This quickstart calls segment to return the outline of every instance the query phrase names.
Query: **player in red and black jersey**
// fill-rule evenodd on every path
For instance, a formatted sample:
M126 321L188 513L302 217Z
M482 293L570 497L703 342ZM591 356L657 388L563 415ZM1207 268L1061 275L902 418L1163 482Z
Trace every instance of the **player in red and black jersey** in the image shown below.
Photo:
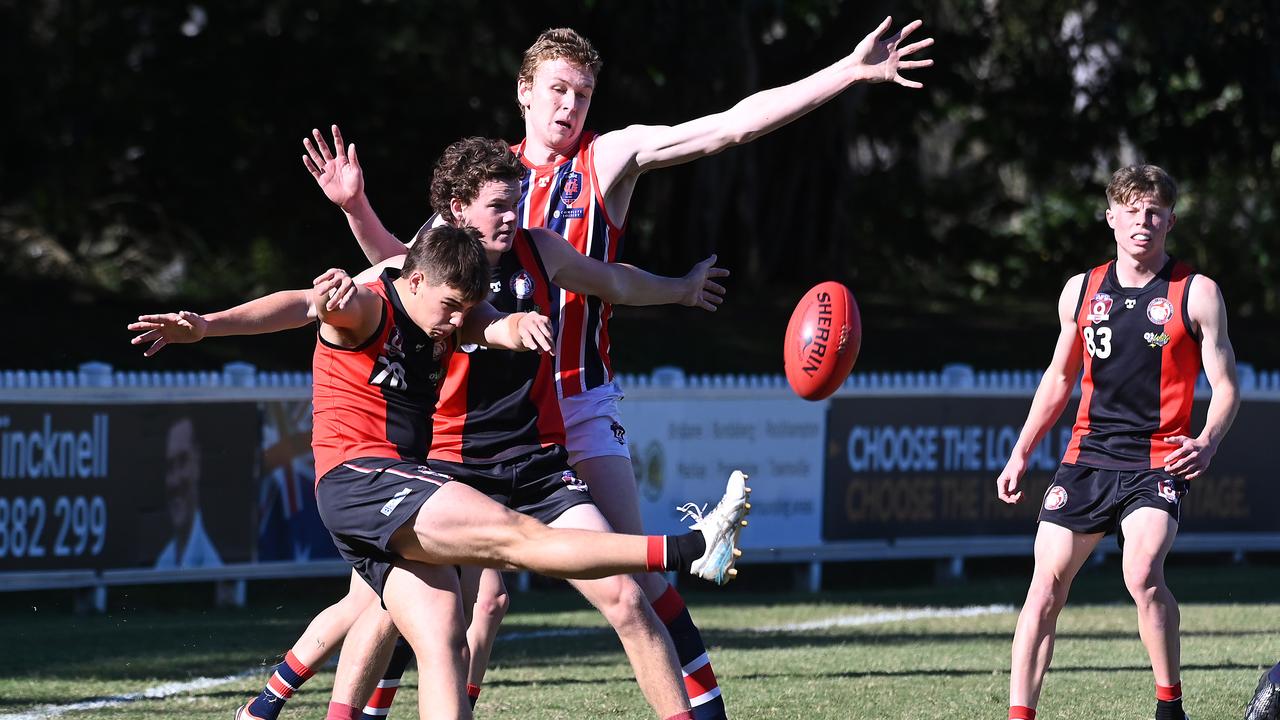
M430 671L421 677L433 690L421 692L422 702L457 718L471 716L465 693L458 577L449 564L528 569L567 579L609 578L579 585L599 605L618 583L632 585L630 607L650 610L628 573L684 568L718 582L728 581L737 552L732 545L747 508L744 476L734 473L726 499L699 520L698 530L685 535L649 538L611 534L580 483L573 483L561 446L552 446L559 468L515 482L521 512L561 525L553 529L495 503L474 489L500 479L483 467L437 463L426 458L437 384L449 363L452 330L462 324L464 344L481 342L500 349L550 349L547 319L534 313L499 314L485 302L462 323L464 311L488 290L489 260L471 228L442 227L426 230L404 259L404 271L387 270L373 283L356 286L349 300L333 273L321 277L311 299L322 321L313 365L318 506L341 552L381 597L395 625ZM626 632L624 640L658 649L636 669L650 701L667 718L689 718L674 652L652 616L646 633ZM265 326L279 327L281 323L243 305L211 321L196 315L149 316L133 328L147 330L138 341L194 342L211 329L218 335L252 317ZM421 260L441 244L458 246L459 237L474 246L464 284L442 277ZM263 693L269 714L309 676L309 665L292 660L280 668ZM352 717L359 704L332 703L329 717ZM378 635L390 623L377 619L357 626ZM237 711L237 718L259 718L256 701ZM361 648L358 643L339 666L339 680ZM674 281L649 276L655 283L646 292L675 286ZM516 462L547 470L546 460L519 458ZM652 693L665 660L666 684ZM363 616L380 618L386 614L371 605Z
M1141 165L1118 169L1108 186L1106 218L1116 241L1116 260L1069 279L1057 303L1061 329L1052 361L1036 393L1027 420L1007 464L997 480L997 495L1008 504L1022 500L1021 480L1032 451L1061 414L1082 371L1080 402L1071 442L1042 504L1035 546L1035 570L1013 641L1009 718L1032 718L1052 652L1057 618L1076 573L1106 533L1120 533L1125 583L1137 605L1140 635L1151 659L1156 685L1156 720L1182 720L1178 608L1164 578L1164 560L1176 536L1183 496L1209 464L1235 416L1239 401L1233 350L1228 338L1225 306L1217 284L1168 255L1165 240L1175 221L1176 184L1160 167ZM1202 368L1213 391L1205 426L1198 435L1191 435L1190 414L1196 378Z
M432 207L451 223L479 229L491 268L489 302L503 312L543 311L559 288L589 293L613 303L636 305L679 303L714 311L725 290L713 280L729 273L713 266L714 255L695 266L681 279L655 276L628 265L604 263L576 252L564 239L544 229L524 230L514 224L522 167L505 143L472 137L447 147L437 164L432 181ZM550 354L514 353L466 345L452 356L435 413L431 464L504 503L526 508L526 497L546 495L547 487L569 485L585 495L587 489L569 465ZM662 718L688 708L685 687L671 642L635 581L629 577L572 583L609 619L619 634L644 692ZM469 631L473 669L469 684L477 694L501 615L479 612ZM551 525L606 531L610 526L593 506L566 509ZM504 596L499 573L487 572L479 579L481 600L488 595ZM365 633L355 633L347 638L347 645L368 643ZM404 258L399 255L366 272L371 274ZM389 675L398 676L403 667L394 666ZM343 693L359 697L359 687Z

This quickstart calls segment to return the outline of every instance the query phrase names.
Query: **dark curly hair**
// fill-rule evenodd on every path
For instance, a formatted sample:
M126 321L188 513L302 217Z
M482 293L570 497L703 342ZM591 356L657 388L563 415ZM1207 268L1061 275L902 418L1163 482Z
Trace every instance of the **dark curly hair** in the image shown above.
M453 221L449 201L454 197L468 204L475 199L481 186L490 181L517 181L524 175L524 167L504 140L470 137L458 141L447 147L435 165L431 185L431 202L433 209L446 221Z

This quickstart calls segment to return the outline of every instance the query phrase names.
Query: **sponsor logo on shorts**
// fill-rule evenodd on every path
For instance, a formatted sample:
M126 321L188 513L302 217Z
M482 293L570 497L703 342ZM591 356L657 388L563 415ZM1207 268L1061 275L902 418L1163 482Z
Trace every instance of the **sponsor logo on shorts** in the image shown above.
M615 421L611 423L610 428L617 443L624 446L626 445L626 430L619 422Z
M1162 332L1158 334L1151 332L1146 332L1144 335L1144 339L1151 348L1163 348L1171 339L1167 333Z
M1163 325L1171 321L1174 315L1174 309L1173 305L1167 298L1161 297L1157 297L1150 301L1146 309L1146 313L1149 320L1153 323L1159 325Z
M535 284L533 279L527 271L522 269L510 278L510 284L512 292L517 299L526 300L533 296L535 289Z
M381 514L389 517L398 505L412 492L411 488L405 487L394 495L380 510Z
M1086 318L1093 323L1097 323L1105 321L1109 319L1109 313L1114 301L1111 296L1105 293L1097 293L1090 302L1090 312Z
M1043 505L1044 509L1050 511L1055 511L1065 506L1068 498L1068 494L1065 488L1056 485L1049 488L1046 493Z
M1177 504L1180 498L1180 494L1177 490L1173 481L1168 479L1161 479L1158 484L1158 492L1159 496L1171 504Z
M577 476L573 470L565 470L562 474L562 481L568 489L584 493L588 492L588 488L584 481Z

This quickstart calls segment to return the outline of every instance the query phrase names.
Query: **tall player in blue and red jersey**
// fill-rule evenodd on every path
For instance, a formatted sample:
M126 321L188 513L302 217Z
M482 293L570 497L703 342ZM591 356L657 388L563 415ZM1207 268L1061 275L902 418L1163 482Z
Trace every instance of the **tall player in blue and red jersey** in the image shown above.
M1028 457L1061 414L1080 375L1081 397L1072 438L1042 504L1035 544L1035 569L1013 640L1009 718L1032 719L1053 650L1056 622L1076 573L1106 533L1120 533L1125 583L1138 608L1139 634L1151 660L1156 686L1156 720L1182 720L1178 606L1165 581L1164 560L1176 537L1183 495L1207 468L1235 416L1239 401L1234 354L1228 337L1225 305L1217 284L1167 254L1166 239L1175 222L1176 183L1164 170L1150 164L1120 168L1108 184L1106 218L1116 240L1116 259L1068 280L1057 303L1061 328L1053 358L1037 390L1025 424L1007 464L997 480L997 494L1006 504L1019 502ZM1202 368L1213 391L1205 424L1199 435L1191 435L1190 416L1196 379Z
M831 100L856 82L890 82L916 89L922 84L903 77L899 71L928 67L933 60L908 58L933 44L932 38L903 44L922 23L917 20L890 34L891 18L887 18L843 59L795 83L755 93L727 110L672 126L634 125L601 135L584 129L602 61L591 43L571 29L546 30L526 52L517 80L517 98L525 123L526 138L514 146L526 167L519 218L525 227L547 227L564 236L579 252L607 262L616 261L636 181L649 170L686 163L759 138ZM555 378L566 428L569 459L613 527L639 533L642 523L624 427L617 406L623 394L613 380L608 322L612 307L598 298L561 289L552 303L558 330ZM687 672L688 691L699 720L725 717L724 703L701 636L678 593L660 575L637 579L671 633ZM372 265L401 252L400 244L379 222L363 192L348 194L340 205ZM323 188L342 187L321 176L319 153L308 146L311 171ZM343 178L342 168L329 167L333 179Z

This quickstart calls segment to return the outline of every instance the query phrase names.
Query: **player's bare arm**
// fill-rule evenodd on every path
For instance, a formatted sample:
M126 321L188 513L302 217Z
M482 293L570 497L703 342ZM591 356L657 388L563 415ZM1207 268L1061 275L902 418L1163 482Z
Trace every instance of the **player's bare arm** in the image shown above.
M483 300L468 311L459 332L459 338L462 343L473 343L496 349L519 351L533 351L552 352L554 335L549 318L538 313L527 312L515 313L503 313Z
M853 84L860 82L892 82L910 88L920 88L923 84L903 77L902 71L928 67L934 63L931 59L908 59L933 44L932 37L904 45L909 36L922 26L922 20L912 21L897 32L888 34L893 18L887 17L879 26L859 42L852 53L826 68L791 84L755 93L725 111L672 126L652 126L636 125L605 134L595 141L595 170L612 217L624 218L633 180L645 171L688 162L756 139L798 118L829 101Z
M1178 446L1164 458L1165 471L1192 480L1200 476L1207 469L1221 442L1234 420L1240 401L1234 352L1228 336L1225 304L1218 285L1206 276L1198 275L1192 280L1188 293L1187 311L1194 329L1201 336L1201 364L1212 391L1204 428L1196 438L1176 436L1167 439Z
M714 312L727 290L714 279L728 277L729 270L714 266L717 256L713 255L694 265L685 276L678 278L655 275L631 265L616 263L604 263L579 253L556 233L540 229L530 231L545 262L548 274L555 285L571 291L595 296L613 304L638 306L666 304L679 304Z
M352 348L360 346L374 334L381 323L384 306L382 298L367 287L357 285L347 301L340 304L331 302L337 280L320 276L310 292L308 299L321 323L319 333L324 340L341 347Z
M303 157L304 165L328 199L343 210L353 234L371 264L377 264L388 257L404 253L404 245L385 228L374 212L364 191L363 175L354 143L346 145L337 124L331 126L334 146L332 151L318 129L313 129L311 138L305 138L303 142L306 153Z
M129 330L141 333L130 340L133 345L152 343L144 352L144 357L151 357L170 344L185 344L197 342L206 337L216 337L272 333L304 326L315 318L315 309L311 303L311 290L277 291L229 309L204 315L184 310L174 313L140 315L136 321L128 325ZM327 304L334 308L344 306L354 293L354 283L343 270L330 269L313 280L313 289L323 283L327 294Z
M1044 374L1035 394L1026 420L1005 467L997 478L997 495L1004 503L1015 504L1022 499L1021 481L1025 472L1027 459L1061 414L1069 399L1082 367L1082 344L1076 324L1075 311L1085 274L1079 274L1067 281L1058 301L1058 311L1060 330L1051 362Z

